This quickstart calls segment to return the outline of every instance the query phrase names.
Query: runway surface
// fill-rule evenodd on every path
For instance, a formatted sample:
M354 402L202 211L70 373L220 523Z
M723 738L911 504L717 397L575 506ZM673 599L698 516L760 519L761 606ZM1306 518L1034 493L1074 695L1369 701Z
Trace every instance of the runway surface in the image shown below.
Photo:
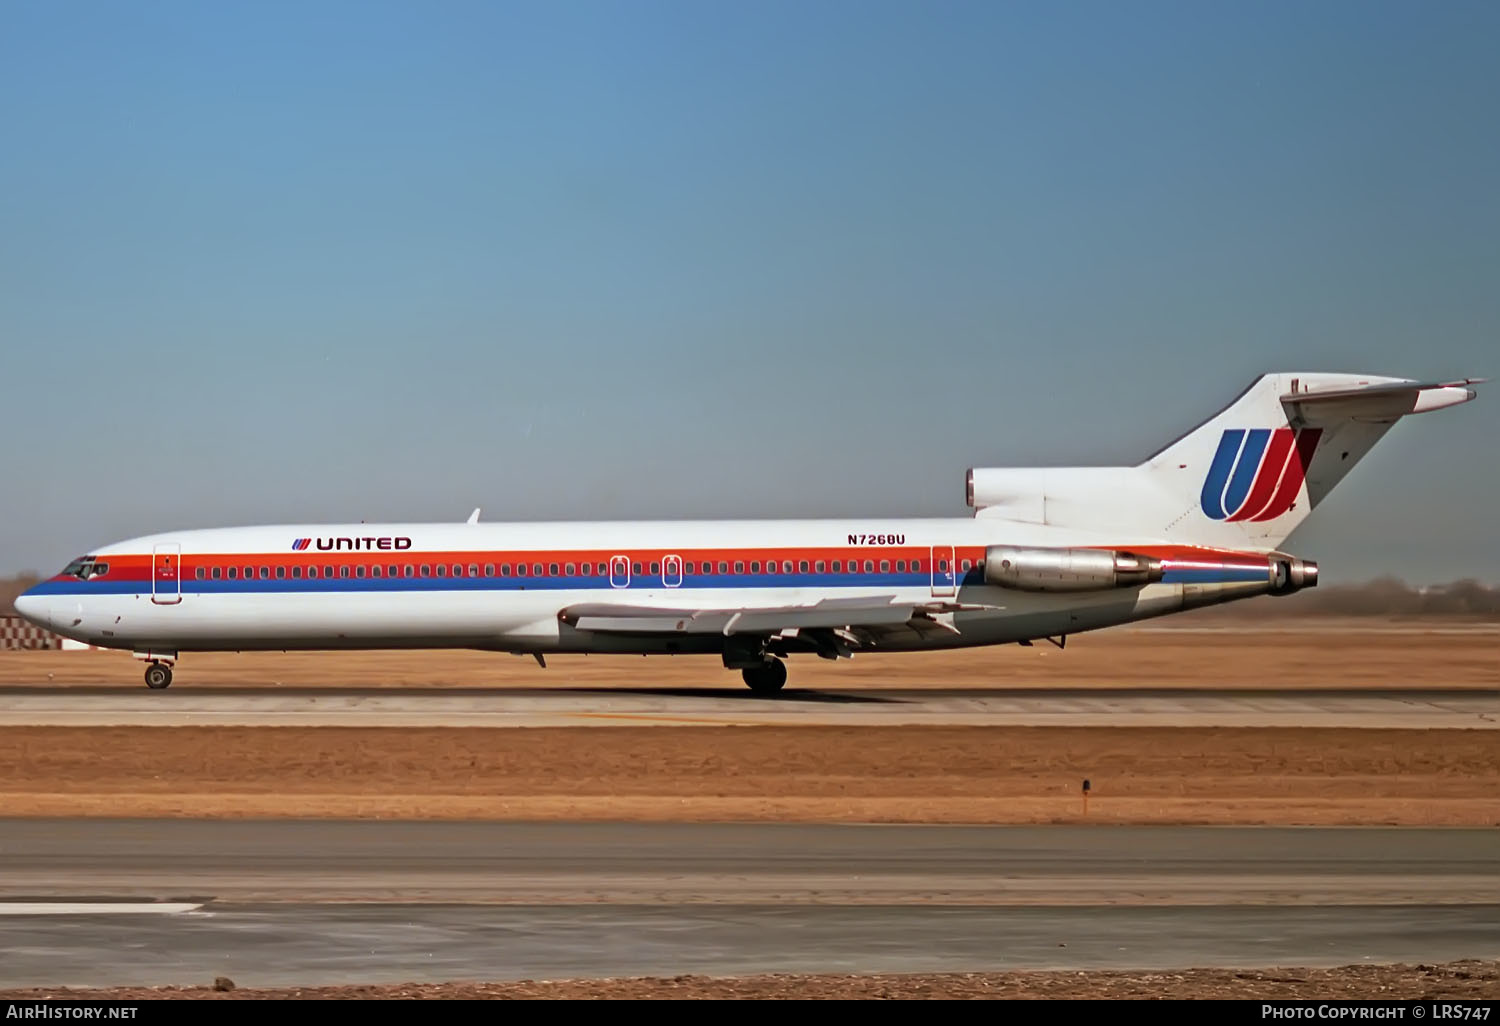
M1482 829L1083 827L314 821L78 820L0 820L0 900L127 898L169 900L278 900L662 902L963 902L993 904L1392 903L1500 902L1500 832Z
M0 986L200 983L227 974L243 985L697 973L977 970L1029 967L1164 967L1442 960L1500 955L1500 835L1490 830L990 827L0 820Z
M434 982L696 974L936 972L1042 969L1309 966L1449 960L1500 952L1500 907L1411 908L996 909L956 907L708 907L410 906L344 905L273 908L227 905L175 916L87 916L25 921L18 930L0 916L0 987L45 986L205 985L221 974L249 987L351 983Z
M437 690L194 687L189 682L163 692L65 684L0 688L0 726L265 726L520 727L753 725L1263 727L1447 728L1500 729L1500 692L1425 689L1288 691L1245 689L1125 689L1106 691L1062 688L864 689L791 689L774 696L757 695L744 688L449 688Z

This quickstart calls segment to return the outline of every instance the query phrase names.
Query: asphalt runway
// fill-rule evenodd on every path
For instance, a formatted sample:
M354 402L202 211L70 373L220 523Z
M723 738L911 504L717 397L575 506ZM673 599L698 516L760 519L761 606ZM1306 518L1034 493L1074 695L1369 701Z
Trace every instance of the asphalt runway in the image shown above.
M692 907L428 906L334 905L297 907L221 906L174 916L137 915L54 917L13 925L0 916L0 987L206 985L219 975L249 987L640 976L989 971L1013 969L1156 969L1444 961L1500 951L1500 907L1394 908L989 909L958 907Z
M738 685L724 688L530 688L358 689L195 687L189 682L161 692L66 684L0 687L0 726L273 726L512 727L778 725L1169 727L1303 727L1500 729L1500 692L1426 689L1389 690L1123 689L1106 691L1062 688L862 689L789 689L775 696L758 695Z
M1500 956L1500 834L1492 830L843 826L49 820L0 820L0 986L204 983L221 974L249 986L414 980L555 978L637 974L974 970L1229 965L1330 965L1364 961L1432 961Z

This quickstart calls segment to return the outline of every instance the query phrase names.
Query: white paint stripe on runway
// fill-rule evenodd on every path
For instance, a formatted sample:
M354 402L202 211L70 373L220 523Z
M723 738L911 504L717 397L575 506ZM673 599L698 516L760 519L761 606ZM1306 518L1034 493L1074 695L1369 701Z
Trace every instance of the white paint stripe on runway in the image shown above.
M154 915L177 914L198 910L203 907L200 903L140 902L77 902L47 901L43 902L0 902L0 916L61 915Z

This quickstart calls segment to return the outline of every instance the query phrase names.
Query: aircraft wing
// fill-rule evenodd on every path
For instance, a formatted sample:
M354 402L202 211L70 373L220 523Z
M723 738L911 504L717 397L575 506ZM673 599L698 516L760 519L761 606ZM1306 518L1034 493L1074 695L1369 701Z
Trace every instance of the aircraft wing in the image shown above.
M773 640L800 639L831 658L877 643L880 637L911 630L921 634L959 633L953 622L953 613L961 610L997 608L949 601L918 602L896 601L895 596L867 596L854 599L828 599L817 603L766 607L723 608L631 606L608 604L579 604L559 610L559 619L579 630L615 634L678 634L761 635Z
M772 607L717 608L685 607L641 607L605 604L583 604L567 607L559 612L559 619L581 630L612 633L752 634L777 632L789 629L871 627L904 625L919 613L914 603L894 603L894 596L872 596L851 600L832 599L812 604Z

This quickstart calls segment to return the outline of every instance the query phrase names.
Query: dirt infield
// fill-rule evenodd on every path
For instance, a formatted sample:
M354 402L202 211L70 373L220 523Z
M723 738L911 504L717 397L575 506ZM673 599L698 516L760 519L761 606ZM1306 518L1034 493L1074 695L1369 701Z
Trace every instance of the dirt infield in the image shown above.
M1436 965L1357 965L1335 968L1281 968L1257 970L1199 969L1176 971L1023 972L853 975L766 975L739 977L684 976L492 983L409 984L272 989L152 988L105 990L37 989L0 991L0 999L14 1001L61 1000L259 999L1070 999L1204 999L1402 1001L1417 1000L1494 1000L1500 996L1500 961L1466 961Z
M767 727L743 728L300 728L284 727L9 728L0 735L0 816L86 816L369 817L482 819L1050 823L1057 822L1303 824L1500 825L1500 748L1488 731L1439 730L924 727ZM1084 777L1093 786L1086 814L1079 793Z
M1500 626L1440 621L1393 623L1321 620L1314 632L1295 625L1191 628L1131 627L1069 637L1065 651L1046 643L929 653L868 653L834 663L807 656L789 661L791 687L1045 686L1100 687L1391 687L1500 688ZM545 670L529 658L474 651L390 651L386 652L188 653L178 666L176 688L196 685L420 687L471 686L736 686L740 678L710 657L550 656ZM141 687L141 666L126 653L105 651L0 651L0 684L56 685L70 683Z

